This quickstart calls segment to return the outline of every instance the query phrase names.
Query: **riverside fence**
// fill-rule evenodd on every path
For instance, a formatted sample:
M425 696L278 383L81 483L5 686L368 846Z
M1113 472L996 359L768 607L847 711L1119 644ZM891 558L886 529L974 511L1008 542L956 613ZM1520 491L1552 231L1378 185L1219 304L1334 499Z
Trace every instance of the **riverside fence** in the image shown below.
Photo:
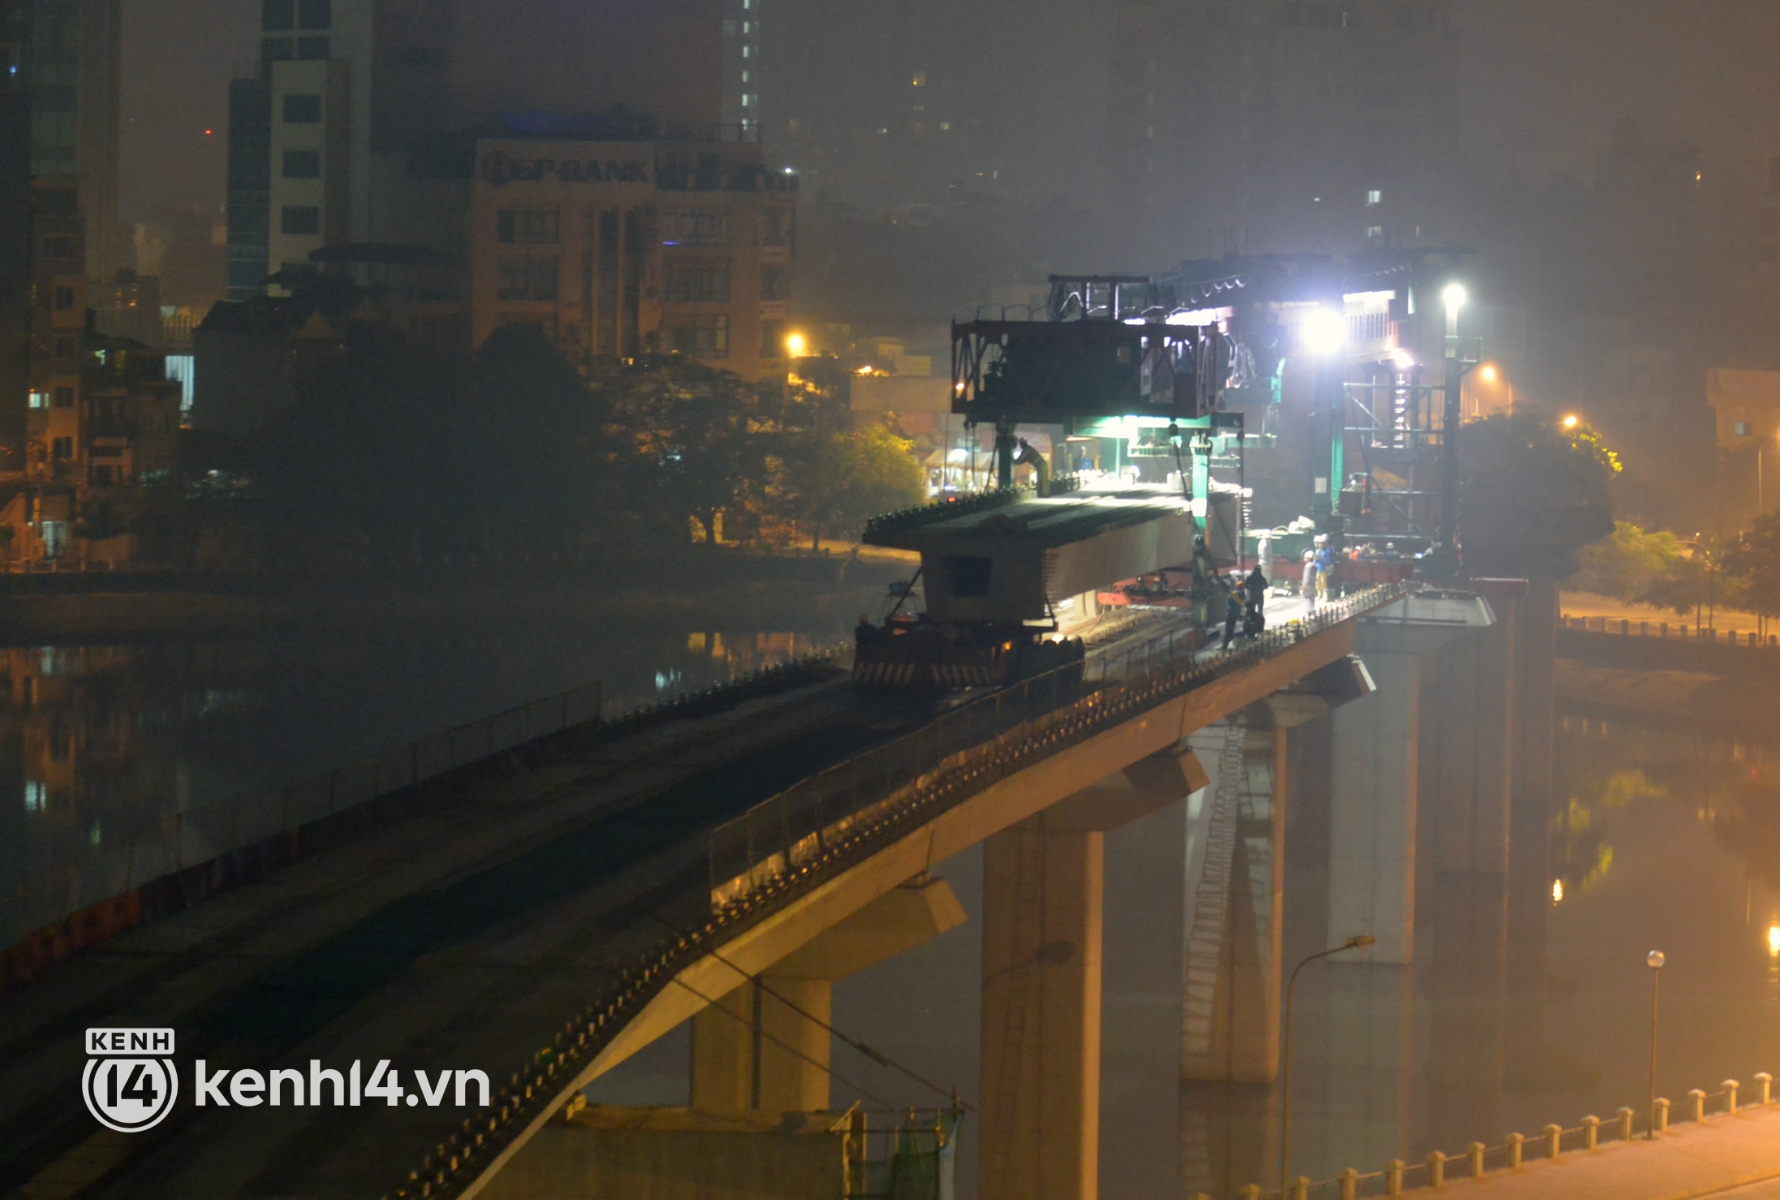
M1668 622L1636 621L1595 616L1573 616L1565 614L1560 617L1560 629L1613 634L1630 637L1652 637L1699 645L1711 645L1757 649L1780 649L1780 635L1697 628L1690 631L1689 623L1679 620L1672 625Z
M1291 1182L1284 1193L1251 1184L1238 1189L1239 1200L1358 1200L1379 1196L1395 1196L1422 1189L1437 1188L1461 1178L1482 1179L1491 1172L1512 1172L1533 1161L1592 1151L1609 1142L1634 1140L1652 1134L1651 1115L1623 1106L1611 1119L1585 1115L1574 1128L1549 1123L1536 1138L1512 1132L1498 1145L1471 1142L1461 1154L1434 1152L1415 1164L1393 1159L1382 1170L1364 1173L1349 1167L1333 1179L1314 1181L1302 1176ZM1714 1092L1692 1089L1678 1112L1667 1097L1656 1101L1654 1135L1661 1136L1673 1119L1704 1123L1709 1117L1739 1112L1740 1083L1725 1079ZM1744 1099L1743 1107L1766 1107L1772 1104L1772 1076L1765 1071L1754 1075L1755 1087ZM1198 1193L1192 1200L1213 1200L1208 1193Z
M371 818L373 803L413 795L454 772L512 754L540 764L566 748L562 740L584 732L590 739L623 736L661 722L709 713L835 670L833 650L767 668L602 720L603 685L597 681L437 733L282 788L257 790L157 815L144 829L103 842L96 840L78 860L48 861L28 866L9 894L0 899L0 988L30 978L44 964L300 857L304 847L329 844Z

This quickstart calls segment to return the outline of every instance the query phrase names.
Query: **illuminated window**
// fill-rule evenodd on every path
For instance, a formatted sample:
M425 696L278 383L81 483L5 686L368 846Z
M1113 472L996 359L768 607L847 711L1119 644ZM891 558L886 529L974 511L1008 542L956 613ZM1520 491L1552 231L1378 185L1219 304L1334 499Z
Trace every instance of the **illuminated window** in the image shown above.
M45 807L45 785L42 781L28 780L24 784L24 807L27 812L42 812Z
M497 240L504 244L558 244L560 226L558 209L536 210L501 210L498 215Z
M1367 207L1374 207L1382 204L1382 192L1379 188L1367 191L1366 200Z
M1365 236L1371 240L1380 240L1383 236L1383 226L1374 225L1367 227Z
M1750 433L1750 425L1746 422L1740 421L1732 422L1732 431L1734 436L1748 436Z
M29 407L32 409L44 409L47 405L48 398L46 393L39 391L34 391L29 394Z

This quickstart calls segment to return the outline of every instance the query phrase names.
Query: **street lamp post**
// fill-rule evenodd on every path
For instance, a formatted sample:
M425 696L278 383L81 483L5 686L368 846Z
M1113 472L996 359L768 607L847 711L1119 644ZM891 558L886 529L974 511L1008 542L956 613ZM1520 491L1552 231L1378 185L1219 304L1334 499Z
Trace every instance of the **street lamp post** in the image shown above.
M1290 1072L1293 995L1298 975L1309 963L1347 950L1364 948L1375 944L1376 938L1370 935L1358 935L1348 939L1341 945L1312 954L1299 962L1291 974L1286 991L1282 1033L1281 1078L1282 1111L1280 1153L1280 1200L1285 1200L1289 1190L1290 1125L1291 1113Z
M1656 1085L1658 1006L1660 975L1666 957L1660 950L1653 950L1648 953L1646 961L1652 972L1652 1016L1651 1029L1647 1137L1653 1140L1656 1130Z

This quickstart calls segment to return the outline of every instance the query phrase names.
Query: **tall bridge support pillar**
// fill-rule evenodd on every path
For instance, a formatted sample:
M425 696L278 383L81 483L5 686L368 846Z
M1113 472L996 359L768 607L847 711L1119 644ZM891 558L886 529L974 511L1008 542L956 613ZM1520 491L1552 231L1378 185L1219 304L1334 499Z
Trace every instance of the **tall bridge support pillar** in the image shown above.
M1357 658L1336 661L1226 721L1195 733L1192 740L1202 757L1219 755L1218 776L1196 807L1187 863L1187 906L1181 1078L1188 1081L1269 1083L1280 1070L1286 828L1290 794L1300 788L1302 727L1371 692L1372 682Z
M692 1107L710 1112L755 1111L772 1114L819 1111L830 1108L831 999L833 982L906 951L964 922L963 908L945 880L923 875L889 892L752 979L737 975L737 986L693 1019Z
M1354 648L1367 664L1377 692L1335 712L1331 774L1328 945L1365 933L1377 938L1367 961L1407 965L1414 957L1418 825L1423 745L1424 681L1431 669L1431 657L1448 643L1492 622L1488 608L1477 596L1461 593L1415 593L1360 621Z
M1104 832L1179 801L1206 784L1205 772L1189 750L1153 755L985 841L984 878L980 1196L985 1200L1095 1200L1098 1178Z

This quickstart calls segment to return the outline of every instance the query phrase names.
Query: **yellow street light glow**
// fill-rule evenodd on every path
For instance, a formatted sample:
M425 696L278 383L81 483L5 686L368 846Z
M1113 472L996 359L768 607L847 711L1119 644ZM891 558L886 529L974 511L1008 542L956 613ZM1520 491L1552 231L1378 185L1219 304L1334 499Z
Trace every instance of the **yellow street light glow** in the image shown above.
M1468 300L1468 291L1461 283L1453 282L1445 286L1442 293L1443 302L1448 314L1455 314L1465 306Z
M1767 931L1767 943L1770 956L1780 957L1780 924L1771 924Z
M1551 890L1552 900L1554 904L1561 903L1564 897L1564 888L1561 878L1553 881Z
M1574 414L1570 414L1563 417L1562 426L1567 430L1572 430L1578 427L1580 423L1580 418Z
M786 336L785 344L788 355L795 358L806 356L808 344L804 334L794 332Z
M1485 382L1492 383L1497 382L1499 375L1497 368L1491 364L1485 364L1480 370L1480 376Z

